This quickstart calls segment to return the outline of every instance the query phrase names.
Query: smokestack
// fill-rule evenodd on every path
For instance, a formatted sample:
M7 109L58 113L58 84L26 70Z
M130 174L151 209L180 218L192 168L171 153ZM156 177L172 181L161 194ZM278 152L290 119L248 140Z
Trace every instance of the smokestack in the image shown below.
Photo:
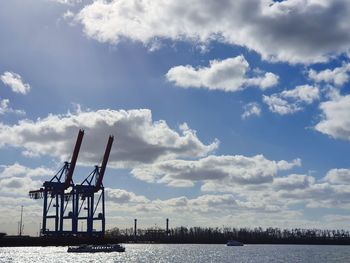
M169 234L169 220L167 217L166 222L166 234Z
M137 232L137 219L134 219L134 235L136 238Z

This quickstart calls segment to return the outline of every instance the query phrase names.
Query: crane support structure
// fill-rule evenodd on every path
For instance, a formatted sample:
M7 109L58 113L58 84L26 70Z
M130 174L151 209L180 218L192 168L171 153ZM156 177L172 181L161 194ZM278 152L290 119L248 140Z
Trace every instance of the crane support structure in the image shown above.
M74 188L75 197L74 198L75 202L74 207L75 208L74 215L73 232L78 235L99 236L104 236L105 230L105 197L104 192L103 179L106 168L111 150L114 138L113 136L109 136L108 142L105 151L101 166L95 166L94 170L93 170L80 185L76 184ZM78 231L78 226L80 220L86 221L86 231ZM101 224L99 229L95 228L97 226L93 224L98 222L99 220ZM95 203L95 196L97 200Z
M71 160L71 163L65 162L63 166L54 176L50 181L46 181L43 183L43 187L38 190L30 191L29 194L30 198L35 199L43 199L43 214L41 234L44 235L69 235L73 233L73 224L74 218L72 210L66 214L67 207L71 204L71 208L74 212L74 185L72 180L75 167L84 134L84 130L79 130L79 131ZM65 219L71 220L72 226L72 230L64 231L64 225ZM48 221L53 220L54 230L47 229ZM69 186L73 189L68 190Z

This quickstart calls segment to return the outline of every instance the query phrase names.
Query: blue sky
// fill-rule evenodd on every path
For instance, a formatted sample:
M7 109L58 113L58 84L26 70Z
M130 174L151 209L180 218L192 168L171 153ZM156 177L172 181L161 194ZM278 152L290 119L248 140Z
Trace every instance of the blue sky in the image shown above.
M349 228L350 189L349 148L350 133L349 56L350 39L347 12L350 7L347 1L310 0L262 1L209 1L205 4L195 0L185 4L180 1L94 1L16 0L0 2L0 119L0 145L1 165L0 175L1 231L16 233L17 225L12 218L19 218L20 205L25 205L25 230L29 235L37 232L41 211L41 203L28 199L27 193L51 178L65 160L69 159L78 130L82 127L86 132L75 175L76 181L82 180L100 159L109 134L114 134L116 139L105 181L108 198L108 227L130 227L135 216L143 227L162 225L168 216L173 225L292 227Z

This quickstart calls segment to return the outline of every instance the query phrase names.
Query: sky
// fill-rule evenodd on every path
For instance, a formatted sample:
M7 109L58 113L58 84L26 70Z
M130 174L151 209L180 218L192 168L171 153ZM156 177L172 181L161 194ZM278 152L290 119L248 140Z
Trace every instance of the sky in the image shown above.
M105 177L107 227L132 228L135 217L140 227L164 227L166 218L170 218L170 226L318 228L350 229L350 143L350 17L350 3L346 0L210 0L206 1L150 0L1 0L0 6L0 232L16 234L22 204L24 208L24 234L38 234L42 211L42 200L30 200L28 192L39 188L61 168L64 161L69 161L79 129L84 129L85 133L73 180L79 184L99 164L109 135L114 135L115 139Z

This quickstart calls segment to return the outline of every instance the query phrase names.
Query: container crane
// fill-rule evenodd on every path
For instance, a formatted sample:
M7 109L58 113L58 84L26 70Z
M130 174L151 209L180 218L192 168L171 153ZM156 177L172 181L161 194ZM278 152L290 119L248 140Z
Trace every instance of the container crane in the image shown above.
M103 236L105 232L105 199L103 181L104 176L109 157L111 150L114 138L113 136L109 136L107 144L103 158L101 166L95 166L94 170L93 170L80 185L76 184L74 194L75 192L74 205L75 210L74 213L74 224L73 232L77 234L86 234L90 236ZM78 226L79 220L86 220L86 232L82 231L78 232ZM99 232L94 229L94 221L101 221L101 228ZM85 216L81 215L83 207L86 211ZM95 205L95 193L98 197L97 201ZM99 208L100 212L97 212Z
M72 234L74 227L74 213L75 209L74 204L74 185L72 180L76 163L84 135L84 130L79 130L76 142L70 163L65 161L63 166L54 176L50 181L46 181L43 183L43 187L38 190L30 191L29 194L30 198L35 199L44 199L43 206L43 218L41 234L46 235L57 235ZM72 226L72 231L64 231L64 219L68 219L71 220ZM54 230L47 229L47 223L48 219L54 219ZM73 212L70 212L65 216L66 209L70 201L72 202L72 208ZM54 210L54 214L49 214L50 210ZM69 187L73 187L71 191L67 191Z

